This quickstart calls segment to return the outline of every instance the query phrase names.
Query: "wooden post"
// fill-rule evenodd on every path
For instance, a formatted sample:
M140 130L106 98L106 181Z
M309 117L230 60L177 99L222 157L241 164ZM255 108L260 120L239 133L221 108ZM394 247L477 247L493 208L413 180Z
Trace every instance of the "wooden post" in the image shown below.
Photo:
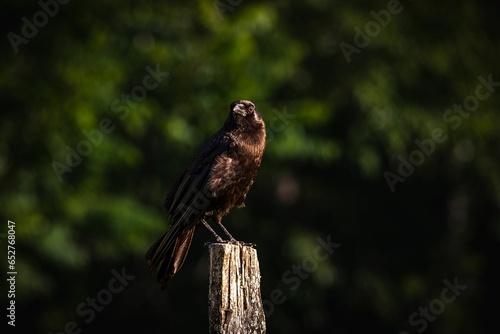
M253 247L222 243L213 243L209 245L210 261L209 302L209 334L260 334L265 333L265 317L262 304L260 285L260 271L257 256L257 252Z

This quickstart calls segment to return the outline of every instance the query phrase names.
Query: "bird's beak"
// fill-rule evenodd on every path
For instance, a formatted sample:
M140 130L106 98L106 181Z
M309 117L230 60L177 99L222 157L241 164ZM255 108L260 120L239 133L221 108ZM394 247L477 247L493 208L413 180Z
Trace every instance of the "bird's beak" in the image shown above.
M243 109L238 105L237 105L233 108L233 112L238 114L244 117L245 115L246 117L246 111Z

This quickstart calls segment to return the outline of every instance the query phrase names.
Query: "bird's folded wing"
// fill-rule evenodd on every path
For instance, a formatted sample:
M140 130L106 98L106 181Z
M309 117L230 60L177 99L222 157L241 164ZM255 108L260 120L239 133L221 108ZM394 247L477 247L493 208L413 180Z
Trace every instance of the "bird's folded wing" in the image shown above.
M205 212L214 199L215 195L208 186L211 173L212 167L217 158L227 152L230 146L231 139L222 132L218 132L212 136L199 152L197 156L172 188L166 198L164 205L167 212L171 219L172 225L181 222L186 225L194 224L202 218Z

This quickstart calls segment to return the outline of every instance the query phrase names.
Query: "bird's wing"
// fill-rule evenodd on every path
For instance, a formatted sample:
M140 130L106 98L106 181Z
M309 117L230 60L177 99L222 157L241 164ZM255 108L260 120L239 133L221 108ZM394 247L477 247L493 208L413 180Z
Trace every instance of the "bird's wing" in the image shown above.
M232 139L221 130L212 136L201 149L196 157L184 172L172 188L165 199L164 206L173 223L182 222L187 225L196 223L203 215L216 196L208 189L208 182L212 167L217 158L228 151Z

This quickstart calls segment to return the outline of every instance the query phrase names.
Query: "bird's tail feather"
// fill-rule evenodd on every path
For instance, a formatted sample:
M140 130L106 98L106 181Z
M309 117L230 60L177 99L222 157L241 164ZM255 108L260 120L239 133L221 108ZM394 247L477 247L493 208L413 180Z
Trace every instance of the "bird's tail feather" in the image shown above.
M181 226L181 224L177 224L172 226L164 235L155 242L147 252L145 257L149 264L151 272L157 272L157 281L161 283L161 288L165 289L169 280L182 266L185 260L189 250L196 226L190 227Z

